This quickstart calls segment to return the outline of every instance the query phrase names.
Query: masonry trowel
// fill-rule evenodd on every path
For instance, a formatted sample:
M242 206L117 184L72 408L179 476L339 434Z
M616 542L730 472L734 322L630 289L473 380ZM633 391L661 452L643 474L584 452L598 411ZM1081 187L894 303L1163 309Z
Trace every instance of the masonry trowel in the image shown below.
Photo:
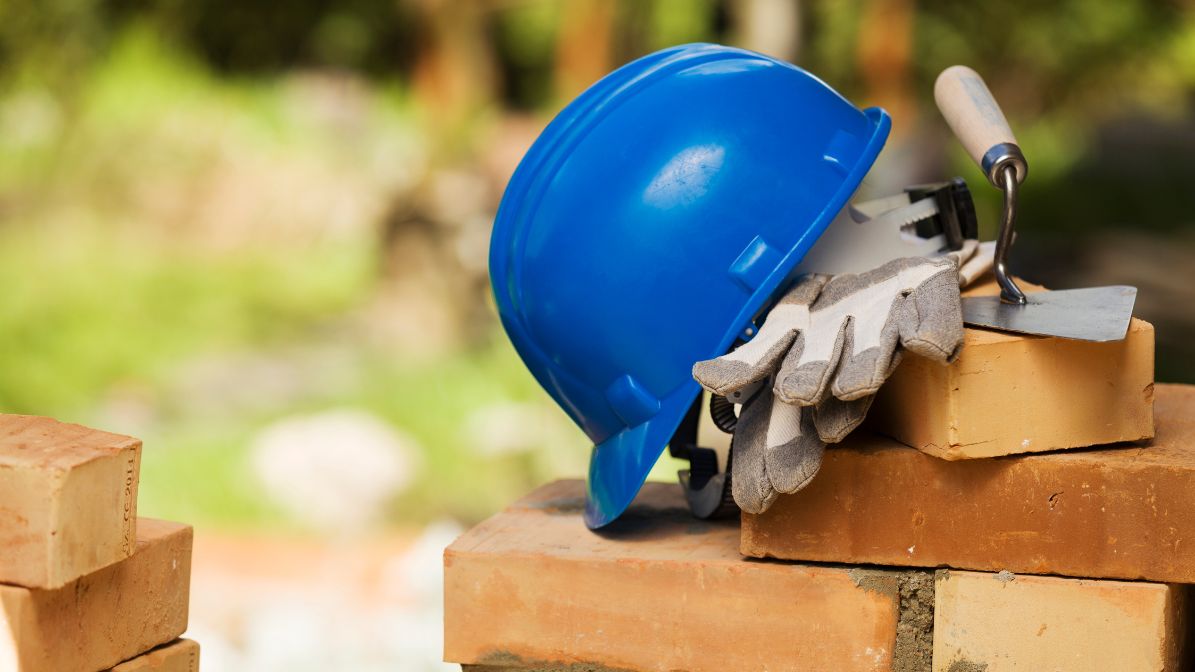
M1131 317L1137 290L1130 286L1112 286L1024 293L1009 274L1007 263L1013 242L1019 187L1028 173L1027 163L1003 114L981 77L967 66L955 65L942 72L935 83L934 94L939 109L967 152L979 165L992 185L1003 191L1003 214L994 257L994 272L1001 291L999 296L965 297L962 304L964 322L970 325L1023 334L1054 336L1085 341L1117 341L1125 338Z

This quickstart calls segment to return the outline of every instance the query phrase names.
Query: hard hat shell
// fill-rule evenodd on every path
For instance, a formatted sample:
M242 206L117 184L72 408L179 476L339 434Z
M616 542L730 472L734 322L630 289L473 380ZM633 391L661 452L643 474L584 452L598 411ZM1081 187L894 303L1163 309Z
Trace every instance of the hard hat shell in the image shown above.
M491 236L490 273L499 316L515 348L541 385L595 443L589 467L585 521L592 529L607 524L625 511L700 391L690 372L695 362L724 354L789 280L795 266L855 190L887 139L891 121L881 108L860 110L817 78L791 64L753 52L711 44L691 44L652 53L612 72L576 98L548 125L521 161L503 196Z

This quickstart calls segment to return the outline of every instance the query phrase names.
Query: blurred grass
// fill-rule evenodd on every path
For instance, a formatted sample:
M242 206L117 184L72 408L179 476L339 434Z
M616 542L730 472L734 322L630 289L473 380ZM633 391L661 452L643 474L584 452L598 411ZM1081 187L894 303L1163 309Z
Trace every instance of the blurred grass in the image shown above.
M488 344L462 351L402 352L369 335L369 312L380 281L377 218L422 159L401 89L383 85L313 94L303 82L222 79L160 42L147 28L133 27L83 81L86 87L71 101L56 100L34 86L7 90L0 99L0 113L14 132L0 134L0 389L0 410L49 415L136 434L145 440L140 513L226 527L297 525L261 496L247 457L253 438L262 428L282 418L345 406L373 412L415 440L419 475L391 506L391 521L414 524L447 515L475 521L564 468L579 474L587 452L579 431L558 428L563 416L548 415L549 432L569 445L535 445L500 455L476 450L465 418L488 405L519 402L548 407L543 394L499 332ZM207 389L190 381L197 363L267 360L300 374L296 390L246 401L237 395L255 390L252 370ZM227 197L230 190L250 211L211 212L210 196ZM332 349L339 363L329 372L310 365L312 354ZM351 205L339 226L328 226L325 215L336 216ZM233 185L219 181L231 171Z
M6 411L49 415L139 434L143 439L142 514L231 527L293 524L261 497L248 464L248 449L256 432L279 418L347 406L374 412L417 441L419 478L393 505L392 520L418 523L446 515L476 521L567 465L572 474L582 474L586 449L579 431L564 445L516 454L489 456L477 452L462 422L474 410L512 401L544 404L543 393L499 333L488 347L430 357L408 357L344 334L372 278L369 252L354 245L272 255L256 251L210 257L164 253L127 241L78 236L76 230L64 241L47 231L11 231L0 237L0 283L9 288L0 304L0 404ZM181 364L199 357L223 357L331 341L346 349L350 384L322 387L317 381L291 397L245 406L187 398L176 383ZM153 419L130 427L95 406L112 396L133 398ZM302 348L283 357L303 358Z
M74 228L68 231L16 229L0 235L0 285L6 288L0 307L0 371L0 404L9 411L74 413L91 405L112 386L156 377L173 361L198 352L280 340L301 335L304 328L355 303L369 277L369 255L358 245L329 246L303 253L268 254L252 251L204 257L154 248L134 240L105 238L100 232Z
M564 470L580 475L586 454L584 437L578 432L565 433L563 444L510 454L488 455L477 450L465 419L478 408L513 401L539 401L542 393L507 345L497 339L493 346L463 355L404 362L375 351L355 351L353 368L362 374L359 383L346 390L314 391L294 403L255 412L177 417L147 438L142 470L142 506L149 514L234 528L268 525L274 528L295 527L296 522L261 498L248 463L248 447L259 429L282 417L344 407L366 410L393 424L420 445L415 483L392 503L389 520L405 524L424 522L447 516L464 521L478 521L552 475Z

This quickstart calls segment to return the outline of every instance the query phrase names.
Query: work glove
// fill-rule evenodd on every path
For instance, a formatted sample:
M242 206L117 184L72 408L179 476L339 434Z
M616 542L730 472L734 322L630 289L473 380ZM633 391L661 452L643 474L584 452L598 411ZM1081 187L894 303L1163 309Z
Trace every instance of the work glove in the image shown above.
M961 251L942 256L897 259L867 273L830 276L815 274L803 276L769 313L756 336L727 355L695 364L692 375L704 388L742 406L734 434L731 481L734 500L747 513L763 513L780 493L793 493L805 487L819 470L827 443L838 443L862 422L876 392L899 363L904 349L945 364L956 358L963 341L959 269L966 269L968 281L984 270L986 252L972 240Z

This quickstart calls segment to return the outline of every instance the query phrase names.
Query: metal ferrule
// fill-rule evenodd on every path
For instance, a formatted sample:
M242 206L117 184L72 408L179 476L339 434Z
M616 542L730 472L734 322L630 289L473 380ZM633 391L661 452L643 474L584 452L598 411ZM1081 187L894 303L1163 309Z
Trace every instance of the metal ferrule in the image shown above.
M983 156L981 162L981 168L993 186L1003 189L1003 179L1001 175L1005 166L1014 166L1018 184L1023 182L1027 175L1028 168L1026 160L1019 146L1014 143L1000 143L990 148Z

